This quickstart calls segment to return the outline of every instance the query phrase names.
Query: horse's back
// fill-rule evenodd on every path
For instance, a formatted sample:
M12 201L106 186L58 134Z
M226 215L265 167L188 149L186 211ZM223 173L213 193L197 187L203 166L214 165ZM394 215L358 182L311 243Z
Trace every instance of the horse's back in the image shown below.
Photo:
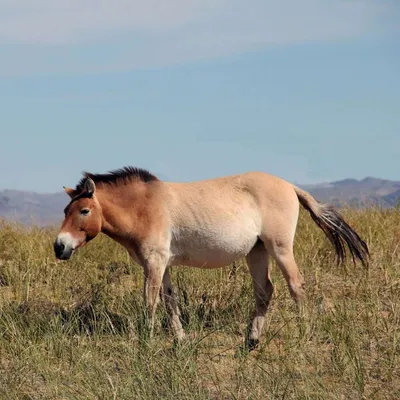
M203 208L214 210L230 212L246 206L253 209L258 208L267 208L271 210L275 208L285 208L287 203L292 203L297 197L293 189L293 185L282 178L262 172L256 171L233 175L198 181L181 183L165 183L173 194L173 198L178 207L183 206L198 211Z

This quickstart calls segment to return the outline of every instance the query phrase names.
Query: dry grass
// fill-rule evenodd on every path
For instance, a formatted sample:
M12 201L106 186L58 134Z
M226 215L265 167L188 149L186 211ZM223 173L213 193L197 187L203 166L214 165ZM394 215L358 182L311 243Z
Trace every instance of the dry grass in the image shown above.
M130 260L124 249L105 237L100 237L79 252L68 262L56 264L52 251L55 229L24 229L20 226L0 225L0 399L11 399L247 399L400 399L399 337L400 307L400 211L361 210L344 212L346 218L367 241L373 258L369 270L350 264L337 268L330 245L308 216L302 213L296 238L295 255L306 279L308 298L301 315L297 312L280 273L273 263L272 276L276 290L268 315L260 348L248 354L242 351L244 332L253 303L251 281L244 261L238 263L233 277L231 267L209 271L181 267L173 269L172 278L178 291L186 329L190 338L180 347L174 347L163 306L159 308L156 336L150 344L143 341L142 270Z

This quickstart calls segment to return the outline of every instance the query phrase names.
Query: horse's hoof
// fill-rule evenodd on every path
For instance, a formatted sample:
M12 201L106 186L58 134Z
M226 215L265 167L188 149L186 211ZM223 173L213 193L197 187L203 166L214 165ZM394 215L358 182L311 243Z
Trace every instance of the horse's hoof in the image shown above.
M248 351L251 351L257 348L259 344L259 339L248 339L247 342L247 347Z

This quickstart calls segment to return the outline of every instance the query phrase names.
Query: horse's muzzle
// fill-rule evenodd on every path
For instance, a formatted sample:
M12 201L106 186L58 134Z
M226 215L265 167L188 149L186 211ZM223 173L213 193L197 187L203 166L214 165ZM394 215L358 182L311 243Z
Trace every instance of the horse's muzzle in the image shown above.
M73 249L71 245L65 244L64 244L58 237L54 243L54 250L56 258L60 260L68 260L71 256L73 252Z

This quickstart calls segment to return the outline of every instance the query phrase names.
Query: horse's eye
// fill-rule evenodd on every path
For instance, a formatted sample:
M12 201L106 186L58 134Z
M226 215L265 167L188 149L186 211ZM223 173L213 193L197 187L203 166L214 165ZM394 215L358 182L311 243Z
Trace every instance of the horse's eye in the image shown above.
M86 208L84 209L83 209L80 211L81 215L87 216L90 212L90 209Z

